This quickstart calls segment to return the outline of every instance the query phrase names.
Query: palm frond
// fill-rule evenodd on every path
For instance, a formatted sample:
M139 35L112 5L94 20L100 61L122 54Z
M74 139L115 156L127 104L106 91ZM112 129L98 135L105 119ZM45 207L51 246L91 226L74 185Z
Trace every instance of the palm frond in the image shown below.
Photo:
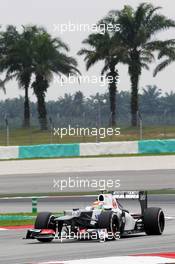
M166 59L166 60L160 63L155 69L153 73L154 78L157 74L159 72L169 65L170 63L171 65L172 60L170 59Z
M107 61L101 71L101 75L104 75L109 69L109 65Z
M1 80L0 78L0 89L2 89L4 93L6 93L6 89L5 84L11 80L15 77L16 77L16 74L11 75L7 74L6 75L6 76L4 80Z
M155 14L148 22L147 25L147 31L149 36L150 36L163 30L168 29L172 27L175 27L175 21L171 19L166 18L164 15Z
M149 66L145 63L142 62L141 65L141 67L147 69L145 70L149 70Z

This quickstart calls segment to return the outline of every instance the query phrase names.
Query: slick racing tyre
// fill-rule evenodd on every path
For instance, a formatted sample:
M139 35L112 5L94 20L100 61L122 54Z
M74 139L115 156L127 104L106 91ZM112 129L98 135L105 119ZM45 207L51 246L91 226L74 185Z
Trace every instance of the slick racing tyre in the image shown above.
M145 233L148 235L161 235L163 233L165 224L165 219L164 214L161 208L160 208L151 207L146 209L143 216L144 224Z
M53 223L51 223L52 214L49 212L42 212L38 214L35 222L34 228L37 229L51 229L55 230L55 227ZM52 238L38 238L38 241L43 242L50 242L54 239Z
M113 236L113 239L117 238L118 233L119 229L119 225L118 216L114 213L111 211L104 211L99 215L98 222L99 229L107 229L108 235L110 232L110 237L112 233Z

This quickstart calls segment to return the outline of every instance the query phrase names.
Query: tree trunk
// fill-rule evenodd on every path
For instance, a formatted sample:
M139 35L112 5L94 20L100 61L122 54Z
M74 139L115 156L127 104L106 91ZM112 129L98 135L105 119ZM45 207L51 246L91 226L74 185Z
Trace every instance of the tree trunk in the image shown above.
M117 91L115 78L116 74L115 72L115 77L113 73L113 82L110 83L109 88L110 105L111 119L110 117L111 122L110 123L112 124L109 124L113 127L117 126L116 125L116 91Z
M28 90L28 86L25 87L25 91L24 106L24 114L23 127L28 128L30 127L30 108L29 101Z
M48 129L47 120L47 114L45 102L45 97L42 93L42 95L40 94L35 95L37 96L37 104L38 114L40 126L41 131L42 130L46 130Z
M129 67L129 72L131 83L131 124L134 128L135 127L137 126L137 122L138 104L138 88L139 78L141 74L141 70L140 57L139 52L135 49L130 53L131 61Z
M48 83L47 80L44 79L42 75L38 75L37 74L36 79L32 85L33 89L34 87L34 92L37 98L37 105L39 121L40 125L40 129L43 130L48 130L47 117L47 112L45 102L45 92L46 92L48 87Z
M137 121L138 105L138 84L139 76L137 74L133 74L132 76L131 74L131 125L134 127L138 126L137 125Z

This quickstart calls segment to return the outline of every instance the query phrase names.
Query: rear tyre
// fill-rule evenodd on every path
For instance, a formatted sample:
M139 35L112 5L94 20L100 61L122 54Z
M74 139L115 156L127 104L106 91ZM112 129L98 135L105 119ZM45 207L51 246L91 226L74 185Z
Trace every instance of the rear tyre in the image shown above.
M145 233L148 235L161 235L163 233L165 224L165 217L163 212L161 208L151 207L146 209L143 216L144 224Z
M34 228L37 229L51 229L55 230L54 227L54 226L51 222L52 214L49 212L42 212L38 214L35 222ZM41 242L50 242L54 239L52 238L38 238L37 240Z
M98 225L100 229L107 229L108 235L108 239L112 237L112 239L113 239L117 238L119 229L119 224L118 217L114 212L110 211L103 211L105 212L101 212L101 214L99 216L98 221Z

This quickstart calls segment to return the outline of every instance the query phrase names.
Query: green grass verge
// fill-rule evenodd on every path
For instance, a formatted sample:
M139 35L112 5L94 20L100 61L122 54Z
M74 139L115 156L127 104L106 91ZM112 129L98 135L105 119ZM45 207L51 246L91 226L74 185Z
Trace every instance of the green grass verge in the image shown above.
M170 152L167 152L163 153L148 153L132 154L113 154L93 156L77 156L71 157L73 156L61 157L54 157L34 158L20 159L21 160L40 160L45 159L43 160L52 159L70 159L82 158L80 159L87 158L107 158L124 157L136 157L153 156L160 156L175 155L175 151L174 153ZM8 161L19 160L19 159L0 159L0 161Z
M52 144L67 143L75 143L92 142L96 142L96 136L92 137L84 136L81 137L77 136L66 136L61 139L60 137L56 136L52 136L52 140L51 137L51 133L48 131L42 132L39 130L35 128L26 129L22 128L18 128L20 129L10 129L10 145L26 145L43 144L47 144L54 143ZM175 126L169 126L165 127L163 126L161 127L144 127L143 130L143 139L162 139L175 138ZM138 128L130 128L132 127L127 128L121 127L121 135L117 136L108 136L103 139L102 137L100 140L101 142L116 141L129 141L138 140L139 138L139 132ZM4 130L0 130L0 145L6 145L6 131Z
M0 227L11 226L16 226L29 225L33 225L35 221L36 220L15 220L17 221L13 220L4 220L0 221Z
M28 220L23 220L25 219L17 220L0 220L0 225L1 227L6 226L13 226L28 225L33 225L35 221L36 214L30 213L1 213L0 216L5 216L3 217L8 216L6 217L12 216L10 217L17 216L32 216L35 218Z
M0 198L3 198L10 197L8 198L12 197L10 198L17 197L37 197L50 196L54 197L55 196L75 196L79 195L77 196L88 195L94 195L99 193L99 191L87 192L80 192L76 191L78 192L58 192L42 193L14 193L0 194Z
M169 195L167 194L175 195L175 189L173 189L169 188L169 189L153 190L148 191L148 194L150 194L157 195L155 194L160 195Z
M0 216L1 217L3 217L3 218L7 217L7 219L4 219L2 221L0 217L0 219L0 227L7 226L13 226L30 225L34 225L35 220L36 216L36 214L25 212L27 213L1 213ZM27 220L22 219L20 220L12 219L8 220L9 216L10 218L17 217L15 218L20 217L26 217L28 216L33 217L33 218L28 220L26 219ZM62 212L56 213L53 214L60 216L58 215L62 215Z

